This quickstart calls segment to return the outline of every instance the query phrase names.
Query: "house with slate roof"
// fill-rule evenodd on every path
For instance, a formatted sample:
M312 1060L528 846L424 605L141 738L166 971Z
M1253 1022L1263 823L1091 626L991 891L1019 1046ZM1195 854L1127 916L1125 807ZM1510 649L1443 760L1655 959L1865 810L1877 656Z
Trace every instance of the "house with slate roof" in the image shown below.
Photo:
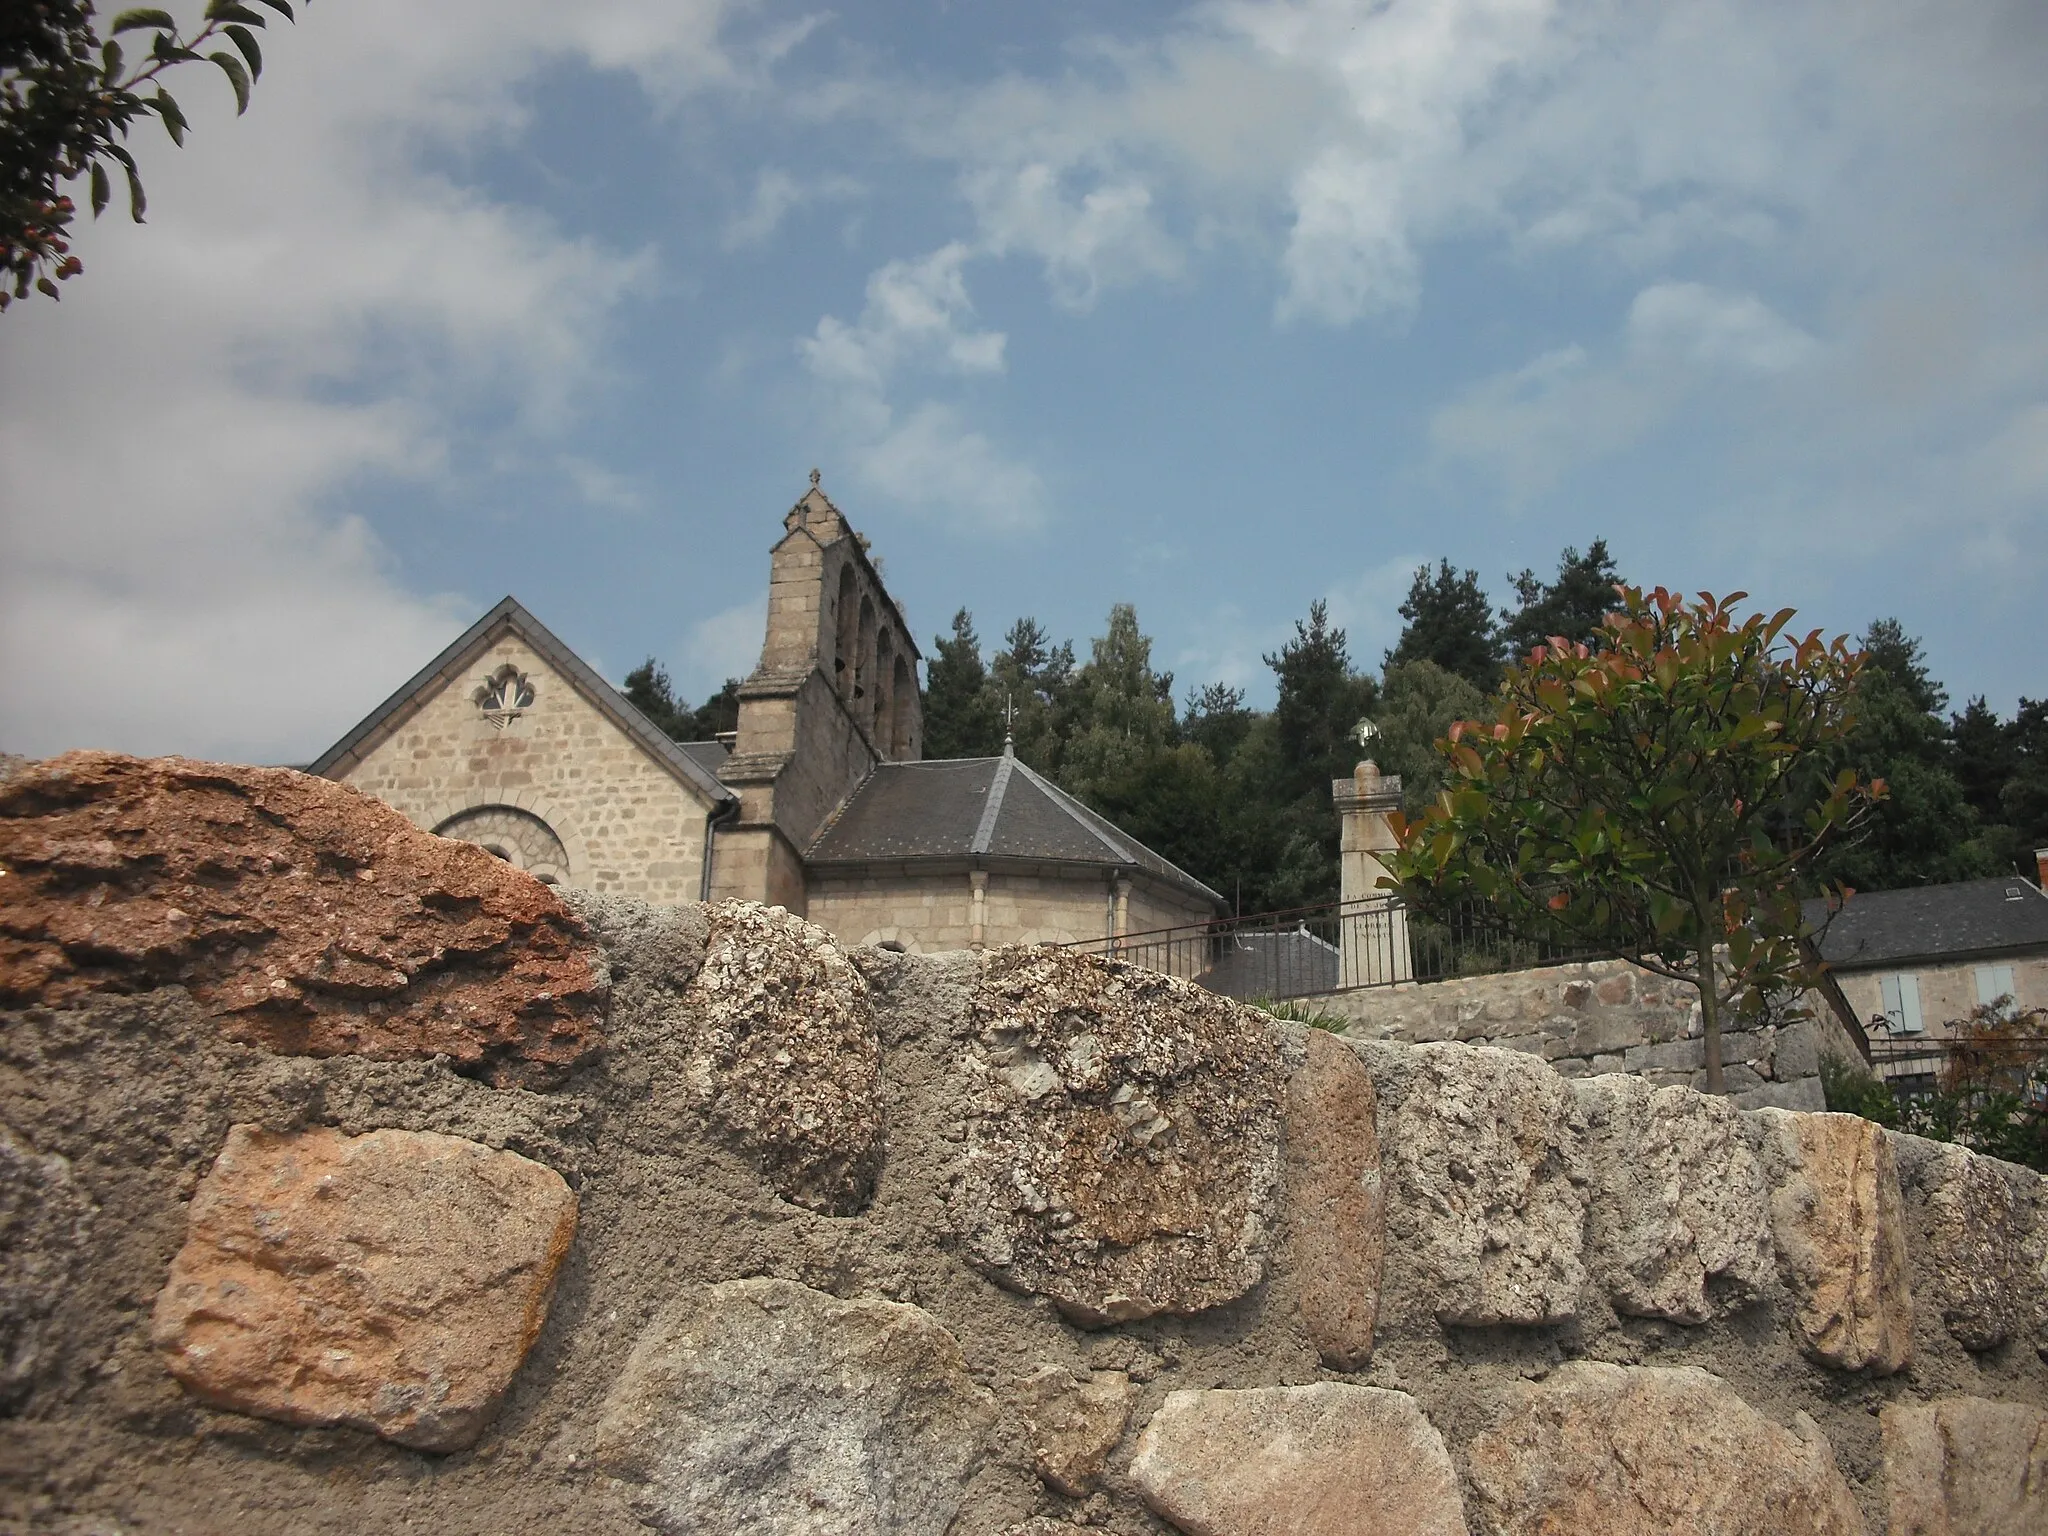
M2019 1008L2048 1007L2048 895L2035 883L2013 876L1878 892L1856 892L1830 920L1820 904L1809 904L1808 920L1824 925L1816 943L1834 981L1873 1042L1909 1043L1946 1039L1950 1024L2003 997Z
M731 898L770 902L811 918L847 944L887 943L917 952L1010 943L1090 941L1208 921L1226 909L1219 895L1076 801L1013 756L925 763L916 643L861 539L812 474L811 490L790 509L771 557L766 633L759 663L741 686L738 729L731 741L674 743L512 597L505 598L309 767L387 801L425 829L478 844L548 882L663 902Z

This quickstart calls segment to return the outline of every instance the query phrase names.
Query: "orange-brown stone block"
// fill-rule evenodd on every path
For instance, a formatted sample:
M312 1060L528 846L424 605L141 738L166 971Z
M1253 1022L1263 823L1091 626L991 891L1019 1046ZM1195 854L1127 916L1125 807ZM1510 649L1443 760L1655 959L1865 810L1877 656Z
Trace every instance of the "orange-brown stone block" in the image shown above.
M0 902L0 1006L65 1005L94 994L184 985L230 1038L287 1054L357 1054L388 1059L447 1056L458 1070L503 1085L543 1086L598 1050L605 995L582 924L545 885L476 847L423 833L395 811L346 787L293 771L78 751L37 765L0 785L0 860L7 898Z
M192 1201L187 1237L155 1306L152 1336L169 1369L195 1397L215 1406L298 1425L346 1425L424 1450L460 1450L479 1436L545 1321L556 1273L576 1231L577 1199L556 1172L522 1157L442 1134L382 1130L354 1138L326 1128L281 1135L238 1124Z

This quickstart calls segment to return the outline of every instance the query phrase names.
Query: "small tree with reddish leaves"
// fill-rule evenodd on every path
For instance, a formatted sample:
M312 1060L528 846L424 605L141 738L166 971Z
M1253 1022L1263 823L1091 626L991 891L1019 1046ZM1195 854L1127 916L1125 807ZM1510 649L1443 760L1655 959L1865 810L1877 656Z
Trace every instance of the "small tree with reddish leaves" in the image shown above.
M1478 898L1514 934L1606 953L1698 989L1708 1091L1722 1092L1721 1029L1730 1009L1758 1016L1816 979L1819 961L1801 917L1801 879L1823 846L1854 831L1885 786L1825 770L1825 752L1853 727L1853 694L1862 659L1844 640L1786 636L1793 613L1737 615L1743 592L1721 599L1623 587L1593 646L1554 640L1507 669L1492 722L1460 722L1437 747L1449 762L1446 788L1418 818L1397 826L1401 846L1390 861L1394 887L1411 906L1429 915Z

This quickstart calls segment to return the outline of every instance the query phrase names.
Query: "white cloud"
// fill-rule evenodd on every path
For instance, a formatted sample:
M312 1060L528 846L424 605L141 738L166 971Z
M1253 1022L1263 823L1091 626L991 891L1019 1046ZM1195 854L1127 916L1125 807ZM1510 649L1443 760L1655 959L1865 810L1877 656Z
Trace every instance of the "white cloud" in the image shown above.
M827 315L797 348L805 366L822 388L825 405L864 485L913 511L977 530L1012 530L1035 526L1044 516L1044 489L1037 473L965 423L956 405L928 400L903 411L892 400L900 374L913 373L974 377L1001 373L1005 365L1006 335L975 327L963 269L973 252L956 241L920 259L891 261L869 277L863 314L852 325Z
M824 381L878 392L897 371L909 365L962 374L996 373L1003 369L1006 338L1001 332L971 329L972 306L965 287L963 268L972 253L965 245L955 241L919 259L891 261L869 277L863 314L852 326L827 315L798 349L811 373Z
M525 122L518 84L553 59L629 71L664 103L703 86L750 90L775 43L747 52L720 47L720 0L599 0L567 10L535 0L445 0L430 7L367 0L305 12L296 28L276 27L247 119L233 120L217 79L179 85L194 130L186 149L139 142L152 219L141 229L111 218L81 232L86 269L60 306L29 304L7 314L0 377L0 641L10 661L0 681L6 748L44 753L72 744L300 760L335 738L472 617L467 600L410 591L363 523L337 509L341 497L370 478L420 483L427 503L455 442L479 422L518 420L523 436L544 438L597 368L607 310L646 274L646 259L565 234L527 210L491 201L426 167L426 156L507 141Z
M881 493L934 519L945 519L970 528L1003 532L1035 528L1044 519L1045 487L1033 468L1008 456L983 434L965 425L956 409L939 402L926 402L899 416L891 412L884 430L856 453L856 466L863 479Z
M1150 189L1135 180L1099 184L1073 200L1064 195L1058 170L1042 161L1016 168L976 173L968 178L966 190L977 216L980 239L988 255L1028 254L1041 259L1056 302L1076 312L1090 307L1105 284L1176 276L1182 268L1179 251L1154 220Z
M1629 307L1621 344L1597 358L1577 343L1548 351L1524 365L1482 380L1437 410L1430 423L1431 444L1440 459L1470 463L1499 479L1511 502L1520 503L1552 489L1571 471L1623 451L1666 422L1687 402L1706 392L1729 390L1752 396L1762 382L1808 365L1821 354L1821 344L1752 295L1677 282L1651 285L1638 293Z
M1813 337L1780 317L1754 295L1727 293L1696 283L1662 283L1641 290L1631 304L1627 325L1631 346L1641 354L1670 356L1682 362L1758 375L1781 374L1810 360L1821 349Z
M759 660L766 632L766 594L762 594L692 624L682 645L681 682L698 696L716 692L728 678L747 678Z
M765 244L781 227L787 216L808 205L826 201L841 201L859 196L863 190L858 182L842 175L803 179L775 166L760 171L748 204L727 223L720 238L726 250L740 250Z

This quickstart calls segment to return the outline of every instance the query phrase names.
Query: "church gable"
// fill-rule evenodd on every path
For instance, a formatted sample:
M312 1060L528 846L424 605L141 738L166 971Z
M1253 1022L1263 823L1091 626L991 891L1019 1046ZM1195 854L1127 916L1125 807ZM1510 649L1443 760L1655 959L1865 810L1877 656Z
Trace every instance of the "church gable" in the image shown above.
M350 784L396 807L424 829L474 842L546 881L667 901L695 900L702 894L706 819L731 798L698 760L665 737L509 599L312 767L314 771Z

